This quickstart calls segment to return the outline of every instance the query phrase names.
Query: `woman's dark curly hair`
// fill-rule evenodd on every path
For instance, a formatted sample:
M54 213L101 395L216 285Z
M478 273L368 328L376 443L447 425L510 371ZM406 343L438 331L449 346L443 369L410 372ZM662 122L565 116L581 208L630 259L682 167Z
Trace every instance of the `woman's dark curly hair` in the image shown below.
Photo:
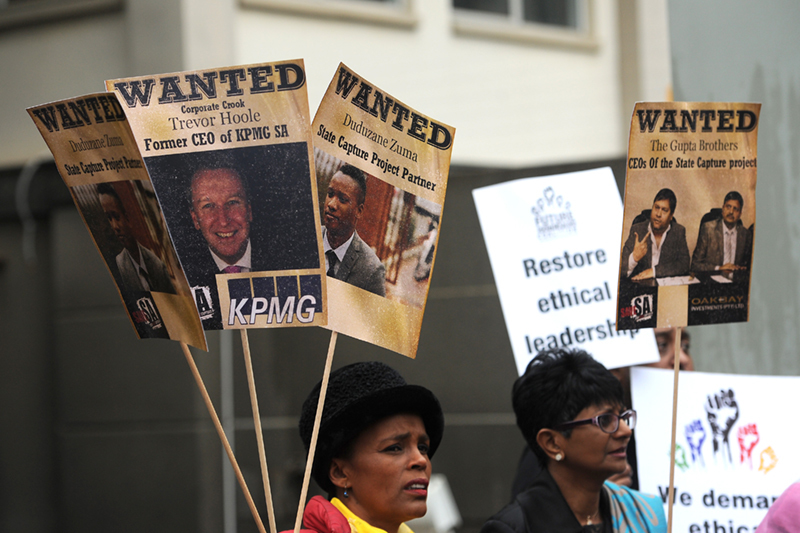
M516 380L511 394L518 427L542 466L546 466L548 458L536 441L537 435L542 428L551 428L574 419L580 411L590 406L607 404L624 406L623 390L619 380L600 363L583 350L553 349L540 352L528 365L524 374ZM563 432L569 438L570 430Z

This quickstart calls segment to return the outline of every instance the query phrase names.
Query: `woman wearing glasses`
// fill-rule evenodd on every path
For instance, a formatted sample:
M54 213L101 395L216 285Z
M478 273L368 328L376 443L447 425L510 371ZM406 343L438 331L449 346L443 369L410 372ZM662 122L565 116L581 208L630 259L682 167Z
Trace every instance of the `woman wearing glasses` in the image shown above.
M559 349L542 352L533 359L522 376L514 383L513 404L520 430L542 466L542 471L528 489L516 496L515 500L486 522L480 533L495 533L666 532L667 526L661 499L607 482L607 478L626 469L626 448L636 421L636 413L624 406L623 391L619 381L604 367L584 351Z

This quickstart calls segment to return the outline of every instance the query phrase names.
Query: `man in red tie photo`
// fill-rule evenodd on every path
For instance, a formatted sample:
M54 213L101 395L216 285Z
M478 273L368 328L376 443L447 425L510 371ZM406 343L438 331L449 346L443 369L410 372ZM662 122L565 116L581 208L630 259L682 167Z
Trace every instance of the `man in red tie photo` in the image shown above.
M209 251L220 273L252 272L252 248L250 240L250 225L253 219L249 198L243 181L236 170L229 168L216 168L214 169L199 169L194 175L191 182L191 216L195 229L200 231L208 245Z

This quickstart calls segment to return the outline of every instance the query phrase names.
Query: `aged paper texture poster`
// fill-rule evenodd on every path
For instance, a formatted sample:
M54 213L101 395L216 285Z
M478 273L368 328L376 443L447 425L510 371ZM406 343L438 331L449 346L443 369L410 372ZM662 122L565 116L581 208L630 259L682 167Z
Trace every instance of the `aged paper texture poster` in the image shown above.
M680 326L747 321L756 212L757 138L760 103L702 103L666 102L636 104L631 121L620 263L617 324L619 329Z
M340 64L323 98L312 127L327 278L329 314L328 328L389 349L410 357L415 356L436 250L455 130L416 111Z
M113 93L98 93L29 108L28 112L53 154L58 170L68 187L90 233L114 280L132 323L140 338L168 338L206 349L205 338L184 273L176 255L158 203L124 112Z
M116 91L127 112L164 213L205 329L253 328L322 325L326 323L325 278L322 268L322 249L318 237L319 217L310 138L310 118L302 59L288 61L106 81L107 89Z

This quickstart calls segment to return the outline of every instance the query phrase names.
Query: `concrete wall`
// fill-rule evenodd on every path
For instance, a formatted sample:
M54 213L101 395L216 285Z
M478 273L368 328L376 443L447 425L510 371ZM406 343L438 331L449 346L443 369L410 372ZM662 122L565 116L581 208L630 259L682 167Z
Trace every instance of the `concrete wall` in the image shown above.
M675 95L675 100L696 101L741 101L762 103L758 141L757 230L755 242L749 323L692 328L692 349L698 370L749 374L800 375L800 332L800 221L796 215L796 204L800 191L798 145L800 130L797 120L800 114L800 57L797 53L796 29L800 23L800 4L776 0L754 4L743 0L699 2L688 0L669 0L669 13Z
M0 111L0 168L20 165L36 154L49 152L24 108L47 102L105 90L104 80L114 78L181 70L184 56L180 33L172 30L180 27L181 11L177 0L139 0L125 3L125 9L93 15L81 14L65 19L0 30L0 63L3 73Z
M48 231L40 226L35 251L42 260L34 266L22 261L22 226L17 223L0 225L0 338L2 342L0 361L0 426L4 428L0 437L0 530L34 532L53 530L56 523L56 461L54 431L55 392L52 360L53 356L52 321L50 302L50 272Z
M219 486L221 479L220 445L178 345L167 341L137 341L112 280L98 255L79 215L72 209L59 209L51 216L50 232L53 290L52 300L56 454L58 458L58 523L66 531L111 530L119 531L172 530L220 531L221 525ZM210 356L197 360L212 395L219 397L218 374Z
M48 220L38 220L35 242L36 256L29 261L22 259L22 229L18 223L0 223L0 395L0 422L0 530L19 532L79 531L221 531L221 447L178 345L165 341L137 341L113 283L74 207L55 210ZM212 395L219 397L218 357L205 354L197 360Z

